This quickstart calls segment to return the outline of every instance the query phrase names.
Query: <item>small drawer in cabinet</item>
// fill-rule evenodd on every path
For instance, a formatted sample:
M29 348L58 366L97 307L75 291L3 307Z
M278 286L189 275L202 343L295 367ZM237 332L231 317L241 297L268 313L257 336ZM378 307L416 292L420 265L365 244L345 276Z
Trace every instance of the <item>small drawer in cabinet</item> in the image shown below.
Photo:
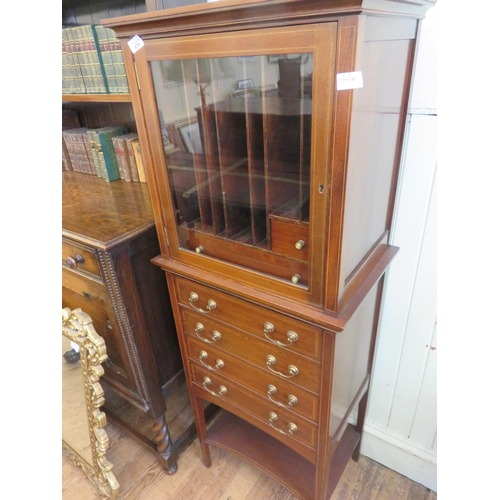
M80 244L75 242L63 239L62 242L62 264L65 268L81 272L101 280L100 268L99 266L95 249Z
M311 452L316 449L317 435L317 426L309 421L287 411L273 407L269 401L263 399L236 383L227 379L220 374L215 374L191 363L190 368L194 384L203 390L198 392L199 396L209 400L220 406L224 407L225 402L235 406L262 422L261 428L271 435L279 438L292 448L296 448L300 451L300 443L309 448ZM314 454L309 453L313 460Z
M270 218L271 226L271 251L291 258L304 261L308 261L309 241L309 224L286 220L279 219L272 217Z
M226 373L236 370L227 360L240 359L264 371L270 378L270 382L284 380L292 384L317 394L319 393L320 365L309 360L281 352L278 354L257 342L251 347L244 341L231 343L230 348L224 351L213 346L207 345L190 335L186 335L187 344L190 357L209 369ZM222 332L223 337L226 332Z
M319 328L259 306L217 290L213 289L192 281L177 277L175 280L179 303L200 313L200 317L218 320L256 336L271 345L277 346L284 351L292 351L320 362L323 331Z

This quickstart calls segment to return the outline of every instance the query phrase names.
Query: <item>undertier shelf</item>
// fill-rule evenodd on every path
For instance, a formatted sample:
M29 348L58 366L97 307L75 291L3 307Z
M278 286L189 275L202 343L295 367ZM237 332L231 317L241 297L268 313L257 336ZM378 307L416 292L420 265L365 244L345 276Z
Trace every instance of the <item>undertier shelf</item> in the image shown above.
M315 479L315 466L307 460L264 432L229 412L222 410L220 415L207 432L206 443L223 449L247 461L256 467L262 470L297 496L304 500L310 500L314 498ZM332 494L360 438L359 434L352 425L348 425L337 447L330 465L330 473L327 499Z

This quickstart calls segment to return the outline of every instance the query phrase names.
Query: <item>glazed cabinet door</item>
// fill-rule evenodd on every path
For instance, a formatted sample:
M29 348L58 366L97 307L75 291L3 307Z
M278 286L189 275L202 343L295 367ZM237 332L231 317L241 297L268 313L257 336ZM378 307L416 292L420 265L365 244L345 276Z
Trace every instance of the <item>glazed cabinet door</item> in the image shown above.
M138 70L143 107L154 170L168 238L169 256L172 260L243 281L258 287L311 303L320 304L324 274L325 236L327 232L328 188L332 130L333 75L335 52L336 22L304 27L288 27L159 39L144 39L144 46L134 54Z

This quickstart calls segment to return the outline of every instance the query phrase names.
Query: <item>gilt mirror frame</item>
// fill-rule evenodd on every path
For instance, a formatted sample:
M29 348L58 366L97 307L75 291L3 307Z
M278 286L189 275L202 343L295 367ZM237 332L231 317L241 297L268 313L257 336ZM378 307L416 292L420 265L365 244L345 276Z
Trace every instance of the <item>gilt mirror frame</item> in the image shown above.
M69 444L65 441L63 435L62 444L63 454L70 463L81 468L84 474L90 481L99 497L112 500L117 498L119 491L119 485L112 471L113 465L106 458L106 452L109 447L109 438L104 428L107 422L105 413L99 410L104 403L104 393L99 380L104 373L102 364L107 358L106 346L103 338L98 335L92 323L91 317L79 308L74 310L65 307L62 311L62 334L80 347L80 356L88 424L92 462L91 464L84 458Z

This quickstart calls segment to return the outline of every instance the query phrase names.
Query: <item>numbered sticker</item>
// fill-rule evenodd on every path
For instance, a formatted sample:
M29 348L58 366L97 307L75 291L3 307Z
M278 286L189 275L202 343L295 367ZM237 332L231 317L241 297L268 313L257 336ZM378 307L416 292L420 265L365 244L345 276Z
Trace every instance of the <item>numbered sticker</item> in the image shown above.
M135 54L138 50L144 46L144 43L142 39L137 35L135 35L132 39L128 41L128 44L133 54Z
M351 72L341 73L337 74L337 90L342 90L359 88L363 88L363 79L361 70L356 72Z

